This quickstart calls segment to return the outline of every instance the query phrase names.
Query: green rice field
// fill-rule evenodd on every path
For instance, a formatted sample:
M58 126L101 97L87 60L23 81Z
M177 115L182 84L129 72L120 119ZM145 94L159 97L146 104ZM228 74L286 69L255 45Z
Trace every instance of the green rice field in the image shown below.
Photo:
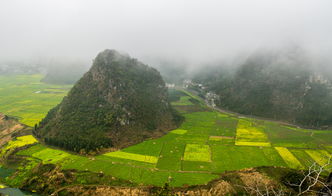
M167 181L172 186L177 186L205 184L214 179L218 178L220 174L226 171L230 171L261 166L275 166L302 169L306 168L315 162L320 165L326 164L332 152L332 131L310 130L289 127L273 122L241 117L231 114L218 112L210 109L203 105L203 100L189 93L183 93L178 98L174 100L173 105L186 119L180 127L157 139L151 139L118 151L95 156L82 156L46 146L38 143L16 154L27 158L33 165L37 162L56 164L65 169L75 169L81 171L99 172L139 184L163 186ZM33 93L39 90L41 91L51 88L57 88L39 82L40 76L17 76L17 80L13 75L10 82L8 78L0 78L0 80L7 81L6 87L1 86L0 111L20 118L22 122L28 122L29 126L43 118L47 111L59 102L68 90L63 90L62 94L51 94ZM15 88L22 89L22 95L18 92L7 88ZM29 105L33 105L33 109L29 110ZM22 86L14 87L22 82ZM56 87L67 89L70 87ZM38 114L38 118L33 116ZM23 84L25 80L29 81Z

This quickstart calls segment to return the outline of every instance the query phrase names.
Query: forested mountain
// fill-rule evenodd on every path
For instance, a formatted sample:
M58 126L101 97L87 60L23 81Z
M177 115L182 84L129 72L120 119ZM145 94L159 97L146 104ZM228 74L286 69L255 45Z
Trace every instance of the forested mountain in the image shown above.
M324 128L332 125L332 88L331 77L323 72L316 71L314 62L310 59L300 50L291 50L293 51L276 52L266 51L257 53L249 57L234 69L222 67L215 67L208 70L210 71L201 72L194 77L194 82L201 83L207 87L206 91L213 91L219 96L217 104L223 108L245 114L260 116L290 122L309 127Z
M167 89L163 80L157 70L141 63L137 60L113 50L105 50L98 55L89 71L77 82L68 94L59 105L49 111L48 115L41 121L35 132L36 136L43 139L46 143L64 148L69 150L86 152L106 147L122 148L142 141L148 138L155 137L163 135L166 131L176 127L177 121L179 118L169 103L167 93Z

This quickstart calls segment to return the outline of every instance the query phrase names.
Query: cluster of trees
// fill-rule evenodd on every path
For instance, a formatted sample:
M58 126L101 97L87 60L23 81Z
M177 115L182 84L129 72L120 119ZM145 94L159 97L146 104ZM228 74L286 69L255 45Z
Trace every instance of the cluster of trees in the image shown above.
M104 148L109 147L112 145L111 140L105 137L103 133L98 133L100 134L84 135L75 135L71 136L65 135L60 135L56 137L46 137L44 140L47 144L56 146L72 151L83 154L91 153L95 151L99 151L99 150Z

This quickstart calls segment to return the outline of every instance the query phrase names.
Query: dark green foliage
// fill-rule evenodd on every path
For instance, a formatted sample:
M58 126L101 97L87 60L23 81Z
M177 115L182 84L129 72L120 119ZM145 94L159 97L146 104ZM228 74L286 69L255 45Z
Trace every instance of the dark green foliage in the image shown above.
M185 96L187 95L183 92L175 89L169 89L168 92L169 98L168 98L170 102L175 102L180 100L181 96Z
M37 136L43 139L46 143L78 152L86 152L112 146L120 148L140 142L146 138L160 136L167 130L174 128L182 120L171 107L168 100L167 88L158 71L141 63L136 60L112 50L106 50L97 56L91 68L75 85L59 105L49 111L48 115L42 121L36 132Z
M244 63L234 70L223 68L217 68L213 69L209 72L200 74L195 77L195 81L203 84L207 86L209 90L216 92L221 97L216 104L224 108L243 114L260 116L278 120L284 120L293 123L311 127L327 128L332 125L332 86L330 78L322 73L317 73L309 68L311 63L298 51L286 51L283 53L263 53L249 57Z
M323 84L317 83L311 83L310 85L310 89L308 90L306 94L303 98L303 109L297 117L297 121L302 124L307 124L312 125L316 127L324 126L332 124L332 101L331 88L328 86Z

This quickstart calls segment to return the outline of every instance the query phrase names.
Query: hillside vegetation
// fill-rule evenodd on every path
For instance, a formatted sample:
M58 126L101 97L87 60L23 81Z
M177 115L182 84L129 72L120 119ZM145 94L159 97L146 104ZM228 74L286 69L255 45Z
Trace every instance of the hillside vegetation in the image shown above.
M36 190L49 194L66 185L79 186L92 185L119 186L128 186L151 185L160 187L167 183L172 187L182 187L182 191L191 190L188 186L207 184L212 180L217 179L231 171L263 166L290 168L296 171L308 168L311 164L323 165L327 163L332 151L332 131L326 131L301 129L269 121L241 117L227 113L222 113L211 110L205 106L203 101L186 91L170 90L170 99L173 105L186 119L180 127L157 139L151 139L115 152L110 152L95 156L83 156L50 147L39 143L22 150L9 150L22 143L22 138L13 141L6 148L8 152L17 152L13 155L20 164L15 174L3 181L8 185L18 187L24 187L29 190ZM244 176L249 170L242 174L228 177L222 180L231 183L229 187L234 185L246 183ZM275 168L272 174L282 176L285 169ZM43 183L46 179L48 183L48 187ZM203 189L210 189L209 185Z
M171 129L176 127L180 119L169 104L165 84L158 71L143 64L136 60L112 50L106 50L97 56L90 70L78 81L59 105L49 111L47 115L40 123L34 134L48 144L53 145L70 150L82 153L109 147L122 148L143 141L148 138L161 136Z
M332 82L331 77L323 72L319 72L315 71L313 63L300 51L271 52L264 52L253 55L248 58L236 68L216 67L212 68L208 71L201 72L194 77L194 81L202 84L208 88L203 91L214 91L218 96L217 105L223 108L243 114L252 115L285 121L309 127L326 128L332 126Z

